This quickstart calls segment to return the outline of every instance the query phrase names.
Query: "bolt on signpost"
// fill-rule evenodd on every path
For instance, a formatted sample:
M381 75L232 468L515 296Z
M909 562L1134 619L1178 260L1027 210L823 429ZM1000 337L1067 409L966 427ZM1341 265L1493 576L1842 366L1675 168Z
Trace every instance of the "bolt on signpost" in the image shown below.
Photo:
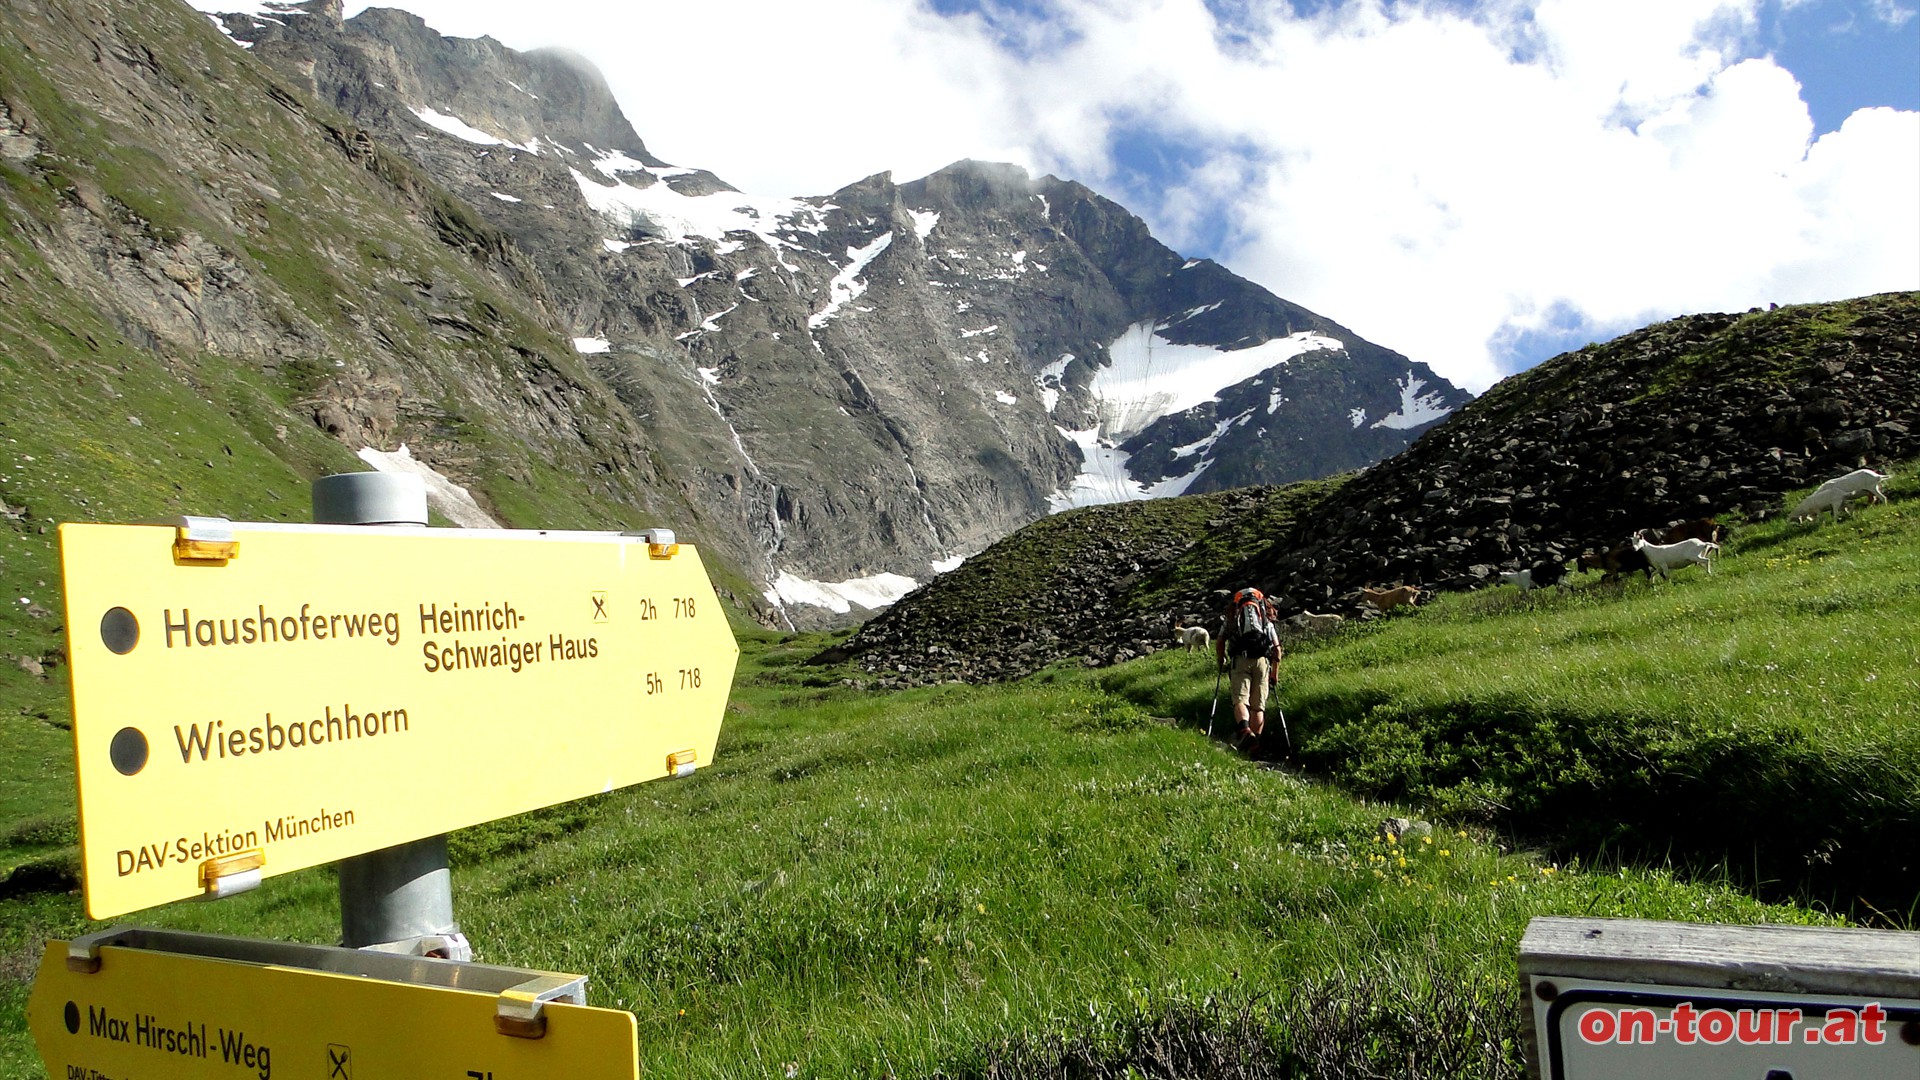
M652 779L685 776L712 760L738 651L698 554L663 528L637 533L426 529L422 489L364 475L315 485L315 525L182 518L165 525L64 524L60 526L85 902L96 920L188 898L233 896L282 873L339 862L344 943L366 948L309 946L118 926L46 947L27 1019L50 1075L174 1079L233 1075L234 1068L291 1077L565 1075L583 1080L633 1080L638 1068L635 1017L585 1005L585 977L451 960L467 948L452 914L445 833Z

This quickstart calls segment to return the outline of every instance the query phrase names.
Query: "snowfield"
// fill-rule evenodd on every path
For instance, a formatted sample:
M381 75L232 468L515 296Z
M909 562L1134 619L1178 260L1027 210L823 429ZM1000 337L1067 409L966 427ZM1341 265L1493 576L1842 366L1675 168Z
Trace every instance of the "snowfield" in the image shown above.
M1223 350L1212 346L1172 344L1158 333L1162 326L1145 322L1136 324L1109 347L1110 365L1096 371L1090 388L1097 401L1101 436L1117 443L1146 428L1153 421L1215 399L1219 392L1312 350L1345 348L1342 342L1308 331L1240 350Z
M1099 426L1085 431L1060 431L1082 449L1083 468L1073 482L1050 497L1052 510L1183 494L1211 462L1203 456L1229 427L1247 420L1246 414L1219 423L1210 437L1175 451L1178 457L1200 457L1192 471L1150 485L1134 480L1127 468L1128 455L1115 447L1161 418L1216 399L1221 391L1312 351L1344 349L1343 342L1307 331L1239 350L1172 343L1160 334L1168 323L1135 323L1107 349L1111 364L1096 371L1090 385ZM1217 304L1182 313L1180 320L1203 314Z
M1428 384L1410 371L1400 383L1401 405L1398 411L1375 422L1372 426L1400 430L1408 430L1442 418L1451 412L1438 393L1421 394L1421 390Z
M801 604L825 608L838 614L847 614L855 605L867 610L876 610L889 606L919 586L914 579L891 573L883 573L836 583L819 582L801 578L788 571L782 571L763 596L771 604L778 606Z

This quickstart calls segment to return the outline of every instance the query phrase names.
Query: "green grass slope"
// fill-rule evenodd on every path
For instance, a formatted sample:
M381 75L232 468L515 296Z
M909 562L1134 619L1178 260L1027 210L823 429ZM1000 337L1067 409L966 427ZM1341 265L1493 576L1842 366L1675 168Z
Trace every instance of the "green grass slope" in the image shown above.
M1510 586L1450 597L1366 633L1345 634L1302 650L1288 663L1283 702L1295 719L1302 763L1367 796L1420 799L1455 819L1493 823L1589 852L1600 849L1724 868L1770 895L1798 896L1911 924L1920 909L1914 873L1920 861L1920 745L1914 727L1920 700L1920 537L1920 480L1908 464L1887 484L1891 505L1863 506L1839 524L1793 524L1781 519L1736 529L1712 575L1690 568L1667 580L1605 586L1592 574L1569 590L1521 594Z
M620 528L698 517L678 485L663 478L710 456L689 434L670 443L656 430L644 436L606 383L573 348L529 266L508 240L412 167L223 38L201 13L168 0L46 0L13 8L0 27L0 125L9 135L0 176L0 524L28 534L55 520L139 520L188 514L303 520L309 482L325 472L364 470L354 450L405 444L461 481L504 522L522 527ZM0 580L14 600L51 578L35 548L10 540Z
M590 974L595 1004L634 1010L647 1075L1008 1076L1055 1074L1077 1062L1108 1076L1171 1054L1178 1074L1347 1076L1402 1068L1413 1052L1437 1075L1518 1076L1513 948L1530 915L1557 911L1770 921L1824 921L1806 911L1758 904L1723 886L1683 884L1666 872L1588 870L1500 852L1486 832L1445 829L1389 845L1377 827L1392 810L1249 762L1107 690L1098 672L1045 673L1022 685L929 688L884 696L795 684L796 648L751 641L717 762L690 781L651 784L455 835L455 909L483 959ZM339 932L329 873L290 874L232 902L174 905L141 915L142 923L324 943ZM69 896L5 900L0 1070L35 1077L19 1018L24 962L41 936L84 929ZM1184 712L1204 701L1206 677L1169 654L1119 670L1169 681Z
M842 687L843 671L805 666L824 639L748 633L717 760L690 780L649 784L455 834L455 909L484 960L589 974L594 1003L635 1012L645 1073L693 1077L1342 1076L1521 1076L1514 947L1532 915L1585 914L1734 922L1847 922L1826 893L1858 848L1898 866L1919 800L1911 735L1920 652L1909 568L1920 551L1920 480L1908 465L1889 488L1895 500L1831 525L1755 525L1736 534L1714 574L1522 597L1505 588L1466 595L1294 647L1280 694L1305 773L1232 753L1203 737L1214 681L1208 661L1172 650L1099 671L1068 665L993 686L945 685L878 695ZM332 875L310 870L220 904L176 904L140 915L144 923L288 940L333 941L339 925ZM20 889L0 903L0 1073L39 1076L22 1021L29 961L43 939L87 930L74 895ZM1884 879L1853 919L1908 926L1915 910L1910 874L1903 900ZM1386 841L1381 821L1427 817L1433 829ZM51 775L40 781L47 806L72 798ZM1832 866L1806 882L1779 866Z

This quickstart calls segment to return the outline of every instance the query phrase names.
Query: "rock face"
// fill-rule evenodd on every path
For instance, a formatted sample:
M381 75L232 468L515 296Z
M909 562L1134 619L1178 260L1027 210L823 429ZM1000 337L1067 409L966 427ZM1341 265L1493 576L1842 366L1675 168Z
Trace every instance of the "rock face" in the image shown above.
M1063 658L1102 664L1171 645L1176 621L1212 623L1220 591L1252 584L1277 599L1285 616L1305 610L1367 618L1357 590L1409 582L1433 590L1499 584L1498 572L1564 561L1623 542L1635 530L1716 514L1725 525L1778 514L1788 494L1863 465L1883 466L1920 455L1920 295L1908 292L1740 315L1702 314L1663 323L1560 357L1501 383L1396 456L1336 483L1171 500L1166 506L1102 508L1103 518L1061 517L1029 527L893 607L824 659L855 658L874 678L891 684L1020 676ZM1010 573L1009 567L1044 560L1046 550L1061 554L1047 569ZM992 596L998 576L1018 581L1012 596ZM1083 521L1089 540L1074 539Z
M888 688L946 681L984 682L1021 677L1060 660L1076 660L1098 665L1116 663L1171 646L1176 622L1211 627L1218 616L1204 605L1174 600L1163 610L1144 615L1137 599L1197 555L1197 541L1217 531L1248 537L1262 533L1269 504L1279 502L1274 489L1252 488L1145 502L1088 507L1064 512L1028 526L875 616L852 639L817 656L815 662L835 664L855 657L877 686Z
M1338 602L1361 584L1415 583L1438 588L1463 588L1498 580L1492 575L1621 543L1635 530L1713 515L1734 519L1772 515L1786 493L1862 465L1902 460L1920 449L1920 305L1915 294L1891 295L1742 315L1704 314L1664 323L1555 360L1504 383L1390 463L1368 470L1338 492L1307 527L1249 559L1240 571L1296 607Z
M307 95L347 116L353 139L406 158L492 234L506 239L524 280L642 432L650 468L675 487L683 534L723 552L767 597L735 594L767 622L818 623L826 610L795 605L812 584L881 578L905 586L1059 507L1323 476L1390 456L1468 397L1425 368L1205 261L1186 260L1156 241L1137 217L1080 185L1002 165L964 161L910 184L877 174L822 197L771 198L740 193L710 173L671 166L650 154L597 75L575 56L441 37L411 14L372 8L342 23L336 5L314 2L290 17L221 16L223 29ZM401 407L390 424L343 404L327 416L339 439L417 439Z

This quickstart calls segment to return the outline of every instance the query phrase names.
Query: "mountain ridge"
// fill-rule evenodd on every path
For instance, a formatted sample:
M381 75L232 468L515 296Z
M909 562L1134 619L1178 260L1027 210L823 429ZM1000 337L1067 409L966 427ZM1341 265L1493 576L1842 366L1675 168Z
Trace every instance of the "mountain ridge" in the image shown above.
M538 89L516 77L529 56L437 36L414 17L370 10L342 23L314 16L280 23L228 16L222 24L266 60L312 80L316 96L336 103L465 198L537 262L605 378L634 387L636 412L665 392L632 369L661 363L698 376L707 407L724 428L703 435L706 518L751 532L760 574L827 580L902 573L916 578L1055 508L1091 435L1077 440L1055 430L1091 430L1088 388L1105 352L1133 326L1168 321L1174 298L1192 308L1222 301L1174 278L1190 263L1157 243L1140 220L1080 185L969 160L904 185L882 172L825 195L775 199L739 194L712 174L669 166L648 154L629 124L595 139L511 114L518 105L539 113ZM1445 382L1415 362L1382 350L1336 366L1373 410L1409 372L1438 389ZM1214 267L1191 279L1230 289L1251 312L1236 338L1280 322L1335 326ZM1292 477L1291 448L1257 428L1222 432L1199 454L1218 463L1247 458ZM1138 498L1154 484L1195 470L1174 457L1196 419L1183 426L1133 434L1130 454L1163 470L1118 493ZM1315 438L1349 467L1404 446L1398 433ZM457 78L440 69L472 56L501 71ZM565 172L579 190L571 199L557 179ZM1199 486L1236 480L1225 468ZM1184 339L1205 340L1196 322L1183 329ZM334 57L328 64L303 65L306 54Z
M0 268L14 314L0 328L18 355L51 358L7 369L10 404L0 420L71 465L69 491L8 487L10 501L64 514L297 516L282 500L298 478L407 460L465 488L490 520L515 527L672 527L708 552L722 594L765 625L817 625L852 619L921 582L1015 528L1075 502L1302 478L1373 461L1404 447L1418 429L1359 425L1402 411L1408 385L1426 386L1440 412L1468 399L1428 370L1203 260L1188 260L1157 242L1140 219L1078 183L969 160L906 184L876 173L822 197L764 198L654 156L597 74L572 55L441 36L413 15L374 8L345 21L335 0L275 4L270 15L203 15L161 0L25 0L0 44L0 199L11 227ZM56 435L109 444L127 432L100 426L117 411L134 434L128 452L167 467L167 482L105 501L85 494L111 470L51 447ZM259 483L183 472L142 402L175 402L180 394L219 459L273 478ZM1174 410L1163 385L1233 369ZM137 373L137 389L115 386L115 369Z
M1659 323L1558 357L1497 385L1389 460L1325 481L1178 498L1165 505L1096 507L1030 525L871 619L855 635L814 658L823 665L851 662L860 680L881 686L1021 677L1054 662L1110 664L1169 647L1175 625L1212 624L1222 591L1253 585L1275 599L1285 617L1309 610L1366 619L1360 587L1411 583L1430 589L1460 590L1500 584L1498 574L1622 544L1631 532L1712 514L1729 526L1776 515L1793 492L1861 465L1894 463L1920 455L1920 293L1896 293L1738 314L1705 313Z

